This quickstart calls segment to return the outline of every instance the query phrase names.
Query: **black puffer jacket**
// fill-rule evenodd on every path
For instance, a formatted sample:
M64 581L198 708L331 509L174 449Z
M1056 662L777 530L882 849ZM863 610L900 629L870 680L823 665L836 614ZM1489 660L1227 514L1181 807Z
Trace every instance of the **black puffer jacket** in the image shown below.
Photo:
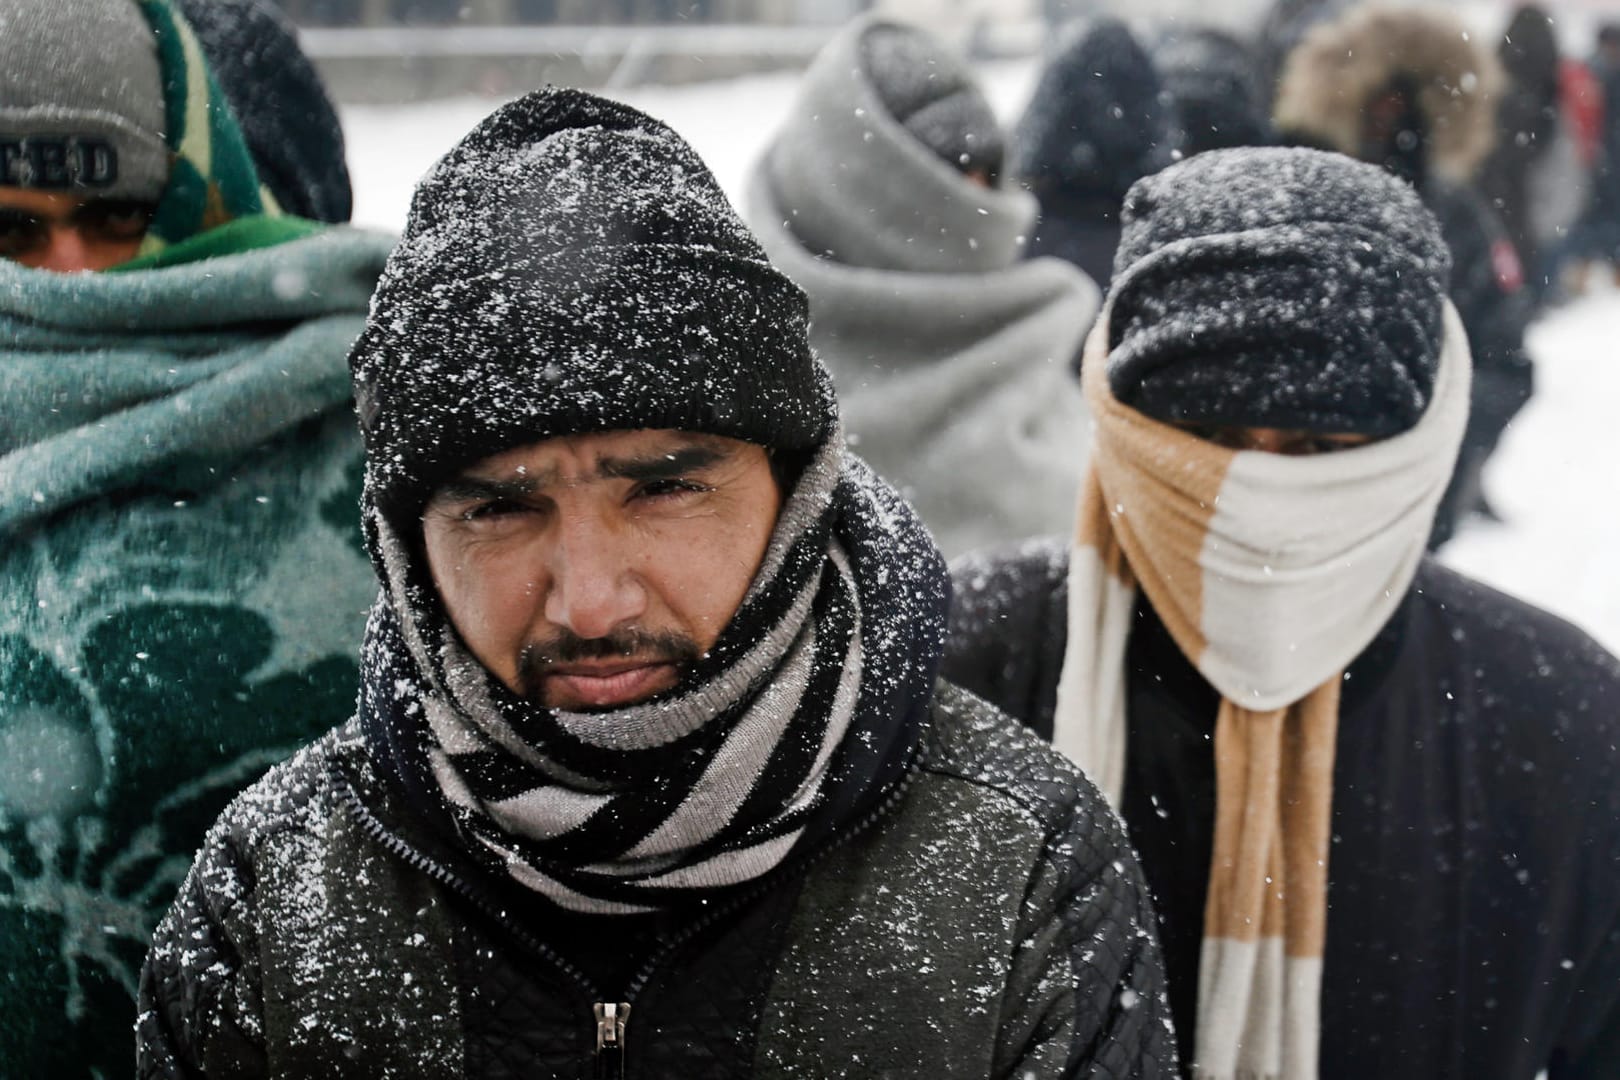
M1321 1080L1529 1079L1545 1069L1550 1080L1612 1080L1620 1070L1620 663L1572 626L1426 561L1396 615L1346 673L1335 769L1328 930L1322 1000ZM1123 813L1159 910L1172 1005L1184 1048L1192 1046L1200 940L1214 818L1213 732L1218 695L1183 657L1149 606L1142 603L1128 647L1128 747ZM1066 632L1066 550L1051 541L959 563L946 674L1050 735Z
M731 900L658 922L563 915L533 894L501 886L446 849L373 770L354 727L331 734L243 795L216 827L156 939L143 980L139 1051L141 1076L585 1077L601 1065L629 1077L1171 1077L1176 1069L1151 912L1120 827L1095 790L1058 756L982 701L941 683L923 734L924 754L878 811ZM629 1004L623 1057L598 1055L594 1003Z

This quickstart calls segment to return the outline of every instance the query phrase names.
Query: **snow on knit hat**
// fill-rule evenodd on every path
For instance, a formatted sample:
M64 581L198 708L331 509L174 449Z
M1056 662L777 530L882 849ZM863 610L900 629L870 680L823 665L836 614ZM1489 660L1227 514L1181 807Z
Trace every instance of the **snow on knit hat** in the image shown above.
M1414 427L1430 402L1439 362L1451 258L1436 222L1410 187L1374 166L1315 149L1212 150L1137 183L1126 196L1111 296L1108 379L1117 399L1159 420L1386 436Z
M995 181L1001 174L1005 146L1001 128L988 101L965 64L936 39L920 29L896 23L873 23L860 38L866 74L879 98L898 123L942 159L964 173L981 171Z
M156 36L134 0L10 0L0 8L0 185L66 191L156 203L168 181L171 161L166 140L166 104Z
M416 190L405 232L380 281L367 326L349 356L368 461L368 488L379 509L393 521L417 513L435 487L471 463L504 450L558 436L599 431L667 428L721 435L791 452L821 446L836 426L837 409L831 381L807 345L807 299L768 259L697 155L669 127L626 106L575 90L547 88L507 104L475 128L430 171Z

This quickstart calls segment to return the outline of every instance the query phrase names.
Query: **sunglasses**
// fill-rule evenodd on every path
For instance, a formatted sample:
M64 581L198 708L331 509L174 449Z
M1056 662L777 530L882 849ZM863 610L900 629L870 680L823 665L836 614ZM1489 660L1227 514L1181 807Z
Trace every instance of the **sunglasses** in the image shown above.
M9 207L0 207L0 258L16 258L40 251L48 246L53 228L69 228L79 233L86 242L108 244L125 243L141 239L148 229L156 210L155 204L129 200L92 199L59 216L45 217L30 211Z

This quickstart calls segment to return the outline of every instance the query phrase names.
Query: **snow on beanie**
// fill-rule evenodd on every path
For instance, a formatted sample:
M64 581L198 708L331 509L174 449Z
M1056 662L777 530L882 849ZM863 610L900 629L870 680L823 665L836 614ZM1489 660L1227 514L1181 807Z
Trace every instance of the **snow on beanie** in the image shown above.
M1111 297L1108 378L1115 398L1158 420L1388 436L1413 428L1432 398L1441 349L1450 257L1437 223L1410 186L1370 165L1316 149L1219 149L1193 158L1135 184L1126 197Z
M933 37L914 27L893 23L876 23L860 39L867 76L883 105L908 132L949 164L963 172L983 172L994 181L999 178L1003 166L1004 140L999 122L968 68Z
M134 0L12 0L0 8L0 185L75 192L103 197L157 202L168 181L171 163L166 142L166 105L157 38Z
M418 512L435 486L468 464L507 449L557 436L598 431L668 428L722 435L782 450L805 451L821 445L835 428L837 412L831 381L808 345L805 294L774 268L697 155L667 126L625 106L575 90L547 88L507 104L480 124L432 169L416 190L403 239L387 264L365 329L350 357L368 462L368 487L383 515L397 521Z

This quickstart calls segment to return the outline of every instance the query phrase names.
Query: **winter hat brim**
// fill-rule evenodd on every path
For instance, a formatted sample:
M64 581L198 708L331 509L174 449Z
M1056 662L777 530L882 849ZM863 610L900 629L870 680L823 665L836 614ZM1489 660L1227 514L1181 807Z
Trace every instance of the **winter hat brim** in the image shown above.
M1437 224L1409 187L1378 169L1334 154L1302 149L1213 150L1138 183L1127 196L1110 300L1108 380L1116 398L1143 413L1164 421L1388 436L1415 426L1431 399L1443 338L1443 309L1451 261Z
M626 106L577 91L548 88L508 104L476 128L429 173L417 190L404 238L385 271L365 330L350 355L368 460L368 487L379 509L394 520L416 515L434 488L477 459L548 438L596 431L668 428L721 435L791 452L814 448L831 435L837 415L831 381L809 350L805 295L769 262L696 154L666 126Z
M170 157L166 141L164 85L154 31L134 0L25 0L0 13L0 184L155 203L169 180Z

